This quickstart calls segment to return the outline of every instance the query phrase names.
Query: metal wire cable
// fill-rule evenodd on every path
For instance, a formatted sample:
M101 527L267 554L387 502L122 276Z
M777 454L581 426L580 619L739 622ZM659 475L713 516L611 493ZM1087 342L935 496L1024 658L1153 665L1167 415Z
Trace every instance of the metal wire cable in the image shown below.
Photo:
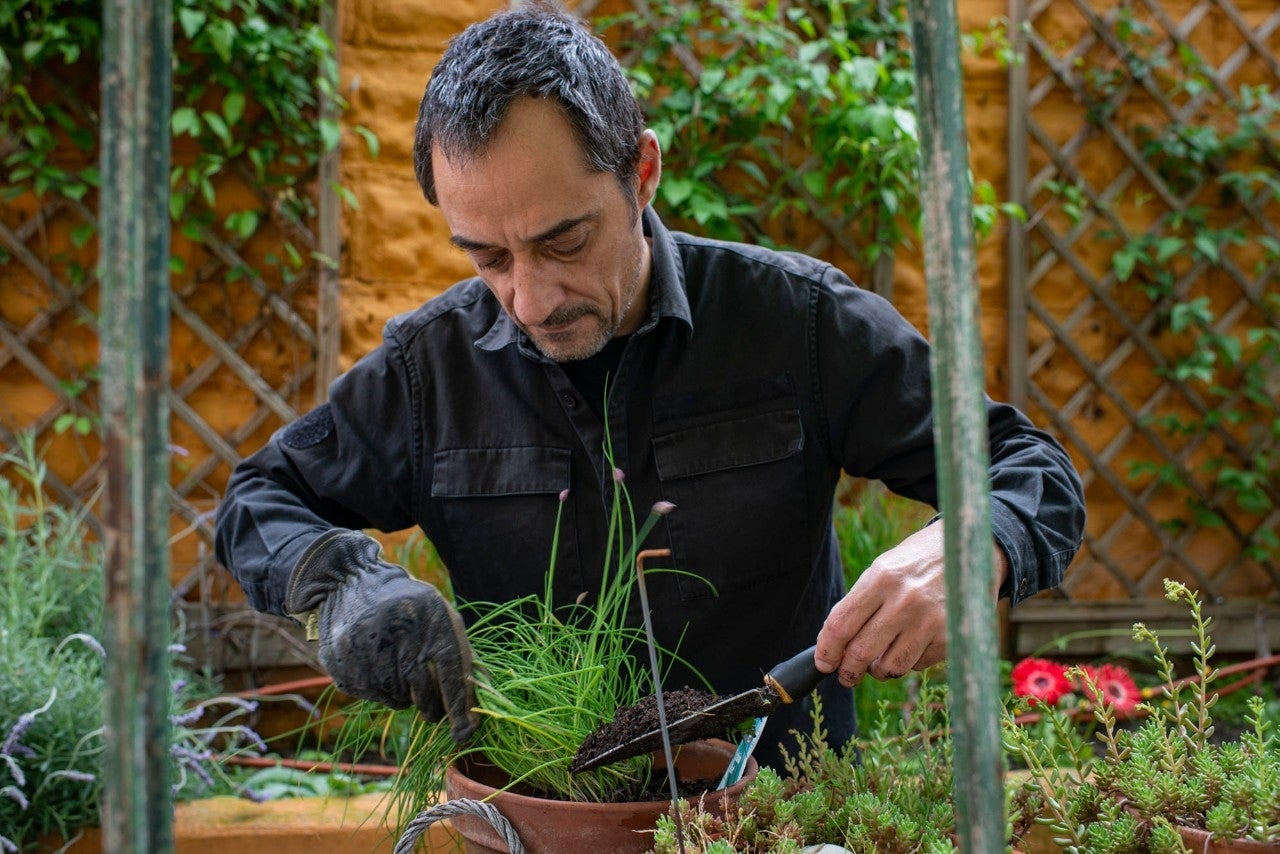
M487 803L471 799L454 799L434 806L421 812L409 823L394 849L393 854L410 854L418 840L430 825L443 819L465 814L473 815L485 820L501 835L508 848L509 854L525 854L525 850L513 826L495 807Z

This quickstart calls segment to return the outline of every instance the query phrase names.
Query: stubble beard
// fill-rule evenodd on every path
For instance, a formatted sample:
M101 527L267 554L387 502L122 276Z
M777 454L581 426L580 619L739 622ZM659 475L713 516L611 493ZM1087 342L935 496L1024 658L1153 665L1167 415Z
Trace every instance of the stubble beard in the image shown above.
M629 315L639 291L642 262L638 252L631 270L630 283L624 295L618 321L605 315L597 306L590 304L567 306L552 313L544 322L550 326L564 325L588 316L594 321L593 328L585 330L572 330L562 337L554 334L529 335L535 346L544 356L558 362L580 361L597 355L618 332L621 320Z

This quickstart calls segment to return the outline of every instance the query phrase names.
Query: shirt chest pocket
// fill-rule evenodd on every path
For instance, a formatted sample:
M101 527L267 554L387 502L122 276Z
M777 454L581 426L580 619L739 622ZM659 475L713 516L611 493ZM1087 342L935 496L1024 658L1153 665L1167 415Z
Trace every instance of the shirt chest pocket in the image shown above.
M542 591L556 528L560 493L570 487L571 455L568 449L538 446L444 449L434 454L431 499L438 504L446 528L442 552L458 594L464 599L499 602ZM576 567L562 548L560 564L557 569L556 586L577 589L581 584ZM560 520L562 540L574 541L570 531L563 530L573 522L569 517Z
M808 567L808 551L802 527L804 500L804 431L799 407L788 401L777 401L774 408L720 412L671 429L654 431L653 450L664 497L680 508L667 518L677 565L698 578L678 577L681 599L690 600L717 595L727 603L736 600L745 605L768 598L770 588Z

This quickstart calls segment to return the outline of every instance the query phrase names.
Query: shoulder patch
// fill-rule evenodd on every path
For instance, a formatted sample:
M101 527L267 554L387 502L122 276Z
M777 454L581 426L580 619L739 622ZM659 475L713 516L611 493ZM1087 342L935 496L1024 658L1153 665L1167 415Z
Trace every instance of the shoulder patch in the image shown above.
M282 436L283 445L296 450L303 450L313 447L328 438L334 431L334 422L330 405L325 403L305 414L287 426Z

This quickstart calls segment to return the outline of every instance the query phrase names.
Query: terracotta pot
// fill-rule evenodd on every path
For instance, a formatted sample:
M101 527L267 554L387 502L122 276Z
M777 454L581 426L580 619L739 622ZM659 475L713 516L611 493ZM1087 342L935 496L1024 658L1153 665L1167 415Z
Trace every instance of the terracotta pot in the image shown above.
M1239 839L1231 840L1212 839L1207 831L1196 828L1178 826L1177 829L1187 847L1195 854L1280 854L1280 844Z
M1184 825L1174 825L1187 848L1195 854L1280 854L1280 843L1271 843L1242 839L1214 839L1208 831ZM1140 819L1144 818L1144 814L1127 804L1124 808L1126 812Z
M641 854L653 847L652 833L659 817L670 809L670 800L621 803L589 803L542 799L497 790L506 783L506 777L498 768L472 760L448 767L446 775L446 793L449 799L488 799L510 821L528 854L630 854ZM682 746L675 758L677 774L680 780L716 779L723 775L736 747L725 740L706 740ZM466 850L472 854L506 854L508 848L497 831L486 820L465 814L449 819L454 831L466 840ZM722 814L756 775L759 767L753 757L738 784L705 795L706 809ZM654 766L666 768L658 753Z

